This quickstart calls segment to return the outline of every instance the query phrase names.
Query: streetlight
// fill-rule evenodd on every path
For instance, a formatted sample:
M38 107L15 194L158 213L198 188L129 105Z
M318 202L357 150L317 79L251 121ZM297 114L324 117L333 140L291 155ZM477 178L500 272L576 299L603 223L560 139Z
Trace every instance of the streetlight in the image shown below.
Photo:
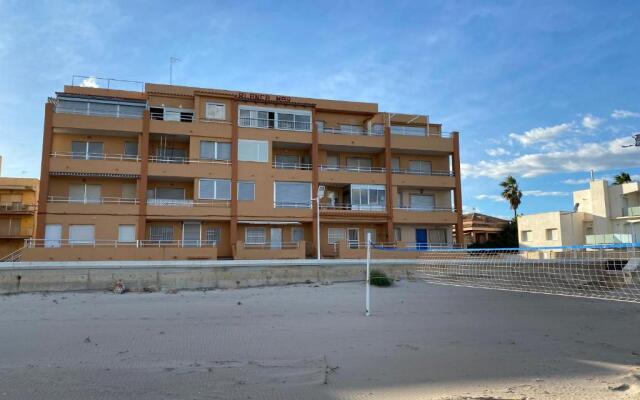
M321 253L320 246L321 242L320 233L320 199L324 197L325 186L319 184L317 191L316 196L313 200L317 201L316 202L317 232L316 230L317 240L317 260L321 260Z

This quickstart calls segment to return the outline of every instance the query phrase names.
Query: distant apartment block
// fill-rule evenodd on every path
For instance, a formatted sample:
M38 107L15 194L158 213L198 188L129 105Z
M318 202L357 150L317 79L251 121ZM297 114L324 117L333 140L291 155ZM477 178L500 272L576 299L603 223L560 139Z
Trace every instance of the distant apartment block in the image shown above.
M474 212L472 213L464 214L463 217L464 241L466 245L473 244L483 244L496 239L499 234L509 222L507 220L479 213Z
M380 112L377 104L329 100L146 83L139 92L68 85L46 104L44 130L39 215L36 238L24 254L25 259L130 259L295 258L314 257L320 250L322 257L359 257L367 234L376 242L420 248L462 242L462 227L458 133L445 133L440 125L429 120L427 116ZM315 197L319 187L325 188L317 217ZM316 248L318 223L320 228L321 249ZM454 225L459 226L457 239L452 235Z
M17 250L24 246L25 239L31 238L35 232L36 220L36 206L38 195L39 183L37 179L0 177L0 259Z
M596 180L590 182L589 189L572 192L575 211L565 212L559 211L522 216L518 217L519 240L521 247L559 246L605 244L640 243L640 187L638 182L633 182L620 185L609 185L606 180Z

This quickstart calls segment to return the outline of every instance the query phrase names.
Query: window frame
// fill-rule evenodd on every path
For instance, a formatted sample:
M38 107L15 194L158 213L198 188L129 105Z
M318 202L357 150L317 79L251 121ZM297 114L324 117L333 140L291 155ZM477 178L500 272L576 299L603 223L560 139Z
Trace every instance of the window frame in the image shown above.
M210 140L200 140L198 149L199 153L199 159L209 161L230 161L231 157L231 142L226 142ZM213 157L211 158L207 157L203 157L203 144L213 144ZM220 144L229 145L229 158L222 158L220 154Z
M264 227L246 227L245 230L245 244L262 245L266 244L266 228ZM261 232L262 239L263 240L259 242L257 241L249 241L249 233L250 231L257 232Z
M213 200L230 201L232 194L231 181L230 179L212 178L198 178L198 200ZM228 183L229 187L229 198L218 198L218 182L223 182ZM213 197L202 197L202 182L213 182Z
M240 201L255 201L255 181L238 181L237 184L237 200ZM252 187L252 194L250 199L246 199L240 198L240 192L241 192L240 188L241 184L248 185L250 184Z
M273 181L273 200L274 208L311 208L312 201L313 195L312 190L312 186L311 182L295 181ZM308 185L309 191L309 203L305 203L289 202L291 203L283 202L277 202L277 195L278 191L277 189L279 184L294 184L299 185L304 184Z
M239 162L255 162L268 163L270 154L269 144L268 140L242 139L238 140L237 156ZM249 159L245 158L241 158L241 148L244 143L244 145L251 144L256 144L261 146L256 147L257 152L253 156L254 158ZM261 147L264 146L265 151L264 155L264 159L260 157L261 155Z
M136 225L134 224L119 224L118 227L118 237L117 242L120 243L135 243L136 241ZM122 231L120 230L124 227L132 229L133 229L133 239L131 240L122 240L121 238L122 234L121 236Z
M238 127L266 129L273 129L294 131L307 132L311 132L313 128L313 120L311 111L295 109L275 108L248 106L238 106ZM281 118L281 116L292 115L291 120ZM296 117L308 118L308 121L299 121ZM243 112L249 112L249 116L241 116ZM299 129L302 125L306 129ZM243 121L248 120L248 125ZM263 117L265 112L267 118Z
M347 233L346 228L341 228L329 227L327 230L327 242L330 246L331 245L337 244L340 240L347 240ZM341 232L340 239L337 240L332 240L332 236L335 239L337 237L336 232ZM332 234L333 231L333 236Z
M222 121L226 120L226 104L224 103L211 101L207 101L206 103L205 101L205 120L210 121ZM222 118L209 118L208 115L208 108L210 105L220 107L222 107Z

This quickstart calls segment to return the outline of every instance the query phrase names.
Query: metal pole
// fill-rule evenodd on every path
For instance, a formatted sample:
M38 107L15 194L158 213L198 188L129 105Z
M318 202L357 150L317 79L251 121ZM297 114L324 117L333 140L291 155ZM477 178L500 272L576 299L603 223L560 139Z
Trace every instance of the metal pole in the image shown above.
M365 306L365 316L370 316L370 252L371 236L371 232L367 232L366 253L366 283Z
M321 246L320 229L320 202L319 204L320 198L316 196L316 200L317 216L316 214L317 220L317 229L316 233L317 237L317 244L316 242L317 248L317 260L321 260L321 251L320 244Z

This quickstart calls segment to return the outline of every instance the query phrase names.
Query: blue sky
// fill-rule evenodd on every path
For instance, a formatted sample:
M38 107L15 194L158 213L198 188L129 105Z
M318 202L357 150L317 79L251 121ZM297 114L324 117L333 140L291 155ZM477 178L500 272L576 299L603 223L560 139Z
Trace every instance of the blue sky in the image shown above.
M464 209L505 216L512 215L506 203L497 198L500 178L513 173L525 194L519 213L572 208L570 192L585 187L589 169L596 169L596 177L609 177L622 170L640 176L640 148L622 148L640 128L640 1L396 1L392 2L216 1L29 2L0 0L0 154L4 157L2 176L39 176L43 103L76 74L163 83L168 81L168 58L174 55L182 60L174 68L174 81L178 84L305 96L378 102L382 111L428 114L432 121L444 123L444 129L461 131Z

